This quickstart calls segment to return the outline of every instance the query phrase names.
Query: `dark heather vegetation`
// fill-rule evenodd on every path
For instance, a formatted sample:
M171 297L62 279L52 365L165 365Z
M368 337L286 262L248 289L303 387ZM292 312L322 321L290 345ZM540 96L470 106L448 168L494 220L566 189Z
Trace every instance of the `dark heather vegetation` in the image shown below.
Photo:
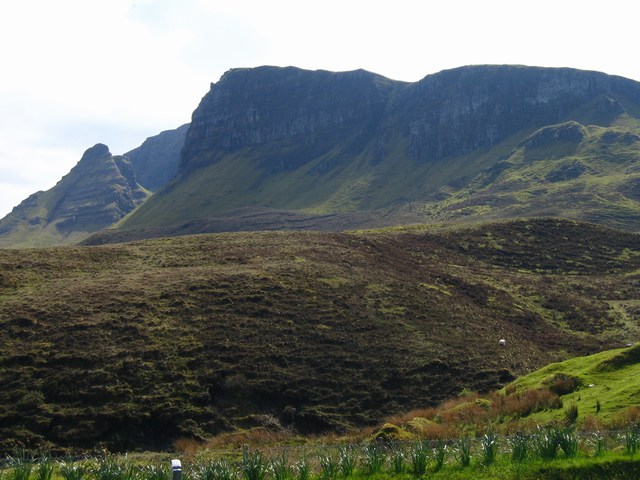
M0 436L5 452L18 443L30 448L42 447L57 452L105 447L112 450L169 448L177 439L201 441L225 432L262 432L264 436L347 431L354 427L379 425L383 418L414 409L432 407L465 391L487 392L502 387L516 377L552 362L625 345L638 339L640 262L640 236L573 221L538 219L459 228L422 227L347 233L244 233L191 236L96 247L63 247L20 251L0 250ZM438 420L422 414L423 426Z

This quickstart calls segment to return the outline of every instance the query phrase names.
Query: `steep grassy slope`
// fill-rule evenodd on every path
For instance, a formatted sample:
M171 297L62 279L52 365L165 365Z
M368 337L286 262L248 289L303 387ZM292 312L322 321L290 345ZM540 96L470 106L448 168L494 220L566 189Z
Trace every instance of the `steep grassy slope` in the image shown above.
M397 438L454 438L465 432L479 435L489 431L512 435L517 432L536 433L542 427L553 426L559 428L571 427L583 431L616 431L637 423L640 417L640 405L638 400L640 365L640 344L636 343L630 347L608 350L591 355L575 357L561 362L553 363L533 372L520 377L498 391L483 394L467 391L460 395L449 399L434 408L423 408L389 417L384 425L373 431L375 435L385 435Z
M591 355L575 357L561 362L553 363L517 379L498 391L485 394L467 392L447 400L435 408L423 408L387 418L385 424L374 430L374 435L386 435L392 438L435 438L448 439L457 437L464 432L479 435L491 431L512 435L518 432L539 433L541 428L552 427L557 429L572 428L580 431L606 433L625 429L637 424L640 418L640 404L638 400L640 365L640 344L636 343L630 347L608 350Z
M13 440L80 448L107 444L110 448L161 448L180 436L202 437L237 427L291 426L304 433L375 423L388 414L436 403L465 389L496 389L518 375L563 358L625 344L640 335L639 298L640 236L568 221L536 220L461 229L416 227L408 229L344 234L314 233L254 233L193 236L100 247L72 247L0 252L0 435L6 445ZM498 347L499 338L508 338L508 348Z

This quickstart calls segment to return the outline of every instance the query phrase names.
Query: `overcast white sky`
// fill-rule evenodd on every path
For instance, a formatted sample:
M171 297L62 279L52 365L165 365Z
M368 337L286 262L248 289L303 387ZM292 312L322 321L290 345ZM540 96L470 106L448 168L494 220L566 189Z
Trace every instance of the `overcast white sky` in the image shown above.
M414 81L443 69L472 64L517 64L571 67L601 71L640 80L638 13L635 0L592 1L588 0L321 0L0 0L0 218L31 193L50 188L77 163L85 150L99 142L107 144L113 154L121 154L140 145L145 138L186 123L209 86L230 68L275 65L339 71L362 68L399 80Z

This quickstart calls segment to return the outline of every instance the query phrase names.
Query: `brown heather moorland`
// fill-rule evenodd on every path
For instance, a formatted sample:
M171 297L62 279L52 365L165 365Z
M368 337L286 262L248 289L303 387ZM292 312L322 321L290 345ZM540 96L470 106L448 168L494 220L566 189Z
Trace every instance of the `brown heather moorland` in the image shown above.
M114 450L167 448L178 438L206 439L221 432L260 427L275 431L289 429L305 435L378 424L386 417L414 409L431 407L465 389L484 392L497 389L517 376L554 361L632 343L640 337L640 239L638 235L572 221L539 219L454 227L414 227L353 233L270 232L199 235L93 247L63 247L17 251L0 250L0 432L5 451L18 442L30 447L43 446L53 451L107 448Z

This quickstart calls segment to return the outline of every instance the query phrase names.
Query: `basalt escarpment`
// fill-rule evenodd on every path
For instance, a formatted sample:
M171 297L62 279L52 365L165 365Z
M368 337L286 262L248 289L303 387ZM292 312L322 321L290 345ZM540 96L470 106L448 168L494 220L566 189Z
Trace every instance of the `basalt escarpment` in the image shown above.
M296 68L261 67L256 69L234 69L225 74L210 90L194 113L181 158L182 171L191 171L233 151L247 146L266 147L260 164L272 174L295 169L338 146L341 151L355 153L375 135L379 123L383 120L389 98L402 84L362 70L342 73L303 70ZM293 139L298 139L291 152L284 152L278 147Z
M136 211L121 227L127 229L170 227L209 223L207 219L223 217L237 211L288 211L312 215L358 215L354 226L363 227L362 214L369 211L370 225L402 223L410 218L415 221L475 216L487 210L475 207L487 199L468 198L475 208L455 207L453 214L447 200L457 193L461 202L475 193L468 188L480 177L484 178L519 148L535 149L539 158L575 162L579 147L588 148L596 126L610 130L608 135L636 135L640 128L640 83L596 72L515 66L473 66L444 71L414 83L397 82L362 70L342 73L271 67L231 70L215 83L194 112L183 150L177 180ZM575 213L572 200L555 213L576 218L608 217L606 213ZM530 142L546 141L544 151ZM638 162L637 151L624 161ZM540 189L522 182L518 188ZM518 215L537 214L524 208ZM603 170L598 175L620 174ZM575 146L574 151L567 148L567 140ZM498 211L495 216L511 216ZM252 230L252 223L242 229ZM623 228L631 224L624 219Z
M356 133L361 140L360 147L367 145L373 137L385 144L384 134L398 124L402 136L408 140L407 152L410 158L426 162L467 154L481 148L491 147L518 131L559 123L571 118L586 124L608 125L621 114L637 107L640 99L640 84L623 78L572 69L557 69L509 66L474 66L443 71L412 84L394 81L362 70L342 73L271 67L231 70L213 85L195 112L182 155L182 169L196 169L199 157L215 152L221 154L247 146L270 145L289 139L310 137L311 143L318 144L325 140L344 141ZM299 167L299 163L287 165L288 169Z

